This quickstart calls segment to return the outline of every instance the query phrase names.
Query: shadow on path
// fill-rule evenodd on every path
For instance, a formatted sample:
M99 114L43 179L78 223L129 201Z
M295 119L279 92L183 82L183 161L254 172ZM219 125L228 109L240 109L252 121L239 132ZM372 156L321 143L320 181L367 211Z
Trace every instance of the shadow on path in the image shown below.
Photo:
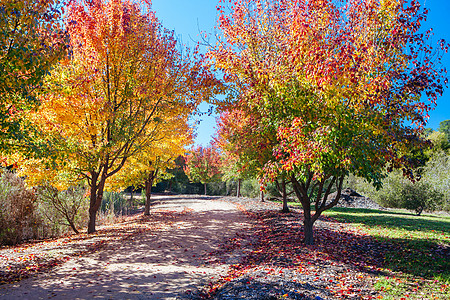
M162 223L162 229L154 231L145 231L137 235L131 235L123 239L114 240L98 251L72 260L46 274L42 274L16 283L0 286L0 299L153 299L175 299L184 293L210 281L212 277L226 273L228 265L203 265L203 257L218 248L221 243L249 226L247 218L230 203L199 198L167 197L157 200L161 203L154 206L151 217L143 218L141 222Z

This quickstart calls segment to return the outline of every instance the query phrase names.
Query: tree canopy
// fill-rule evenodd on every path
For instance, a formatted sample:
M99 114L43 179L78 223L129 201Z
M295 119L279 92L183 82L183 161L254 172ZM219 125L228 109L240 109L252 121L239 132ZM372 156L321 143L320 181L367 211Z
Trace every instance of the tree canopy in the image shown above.
M29 0L5 0L0 3L0 152L12 152L17 145L17 140L21 140L26 137L25 128L21 124L24 120L22 112L27 111L39 104L37 96L39 90L42 86L44 77L55 62L65 54L66 44L66 33L61 24L61 15L63 11L62 3L54 0L33 1Z
M163 28L151 9L150 4L116 0L73 1L69 4L66 25L70 38L70 57L58 64L45 81L46 93L41 96L42 106L28 117L42 130L35 137L36 143L50 145L47 157L53 160L43 159L29 160L23 168L28 175L28 180L61 182L61 173L70 182L86 180L90 188L90 218L88 232L95 232L95 215L101 203L106 180L120 171L128 158L146 149L158 141L167 116L173 115L171 110L191 112L199 102L210 96L213 79L207 68L203 67L201 58L196 51L180 51L173 33Z
M266 163L262 172L262 181L275 180L281 172L286 172L292 181L294 190L304 209L305 243L313 243L312 225L323 211L335 205L339 199L344 177L350 172L365 178L378 187L389 168L397 168L414 181L412 170L416 162L408 156L409 149L420 149L428 144L421 136L428 113L436 104L436 99L442 92L446 81L440 58L447 46L442 41L435 47L429 44L429 32L419 32L427 11L421 11L418 1L407 2L400 0L378 1L304 1L266 0L254 1L230 1L227 9L225 0L219 8L218 28L221 32L217 46L210 48L209 56L237 96L235 102L225 101L226 108L240 109L247 118L258 118L265 128L275 128L277 139L272 148L274 159ZM332 190L337 190L336 198L328 199ZM311 201L314 202L315 214L311 216ZM236 139L240 144L244 139Z

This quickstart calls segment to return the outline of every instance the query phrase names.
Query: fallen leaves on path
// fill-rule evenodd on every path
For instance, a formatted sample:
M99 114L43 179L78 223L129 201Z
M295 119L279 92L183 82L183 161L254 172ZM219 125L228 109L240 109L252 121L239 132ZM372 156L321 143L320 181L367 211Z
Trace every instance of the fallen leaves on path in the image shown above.
M210 257L205 259L209 263L218 263L222 256L222 264L233 253L237 253L244 244L246 249L240 263L232 265L227 275L211 283L201 294L202 298L232 299L232 295L252 299L258 299L262 296L289 299L373 299L380 295L374 290L373 285L380 274L391 274L391 270L384 269L384 255L393 245L378 241L352 226L323 217L315 224L315 245L309 246L303 244L302 217L299 211L284 214L276 210L267 210L255 209L255 204L247 203L240 203L241 208L254 222L253 229L243 234L239 234L223 243L218 251L210 253Z
M158 230L163 226L170 224L174 217L171 212L162 211L150 217L138 216L128 217L125 222L103 227L93 234L80 234L54 239L27 243L16 246L6 247L0 248L0 284L16 282L42 272L47 272L56 266L60 265L74 257L78 257L99 251L107 247L112 247L116 244L129 239L144 232Z

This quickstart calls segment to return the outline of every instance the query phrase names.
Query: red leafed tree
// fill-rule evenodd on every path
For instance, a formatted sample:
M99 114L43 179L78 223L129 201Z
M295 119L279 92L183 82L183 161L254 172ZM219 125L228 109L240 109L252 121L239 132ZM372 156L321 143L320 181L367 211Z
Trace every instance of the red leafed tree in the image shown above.
M313 225L322 212L338 203L345 175L353 173L379 186L388 169L401 168L405 175L414 180L413 169L416 161L407 155L411 149L422 149L428 144L421 136L429 111L435 107L437 97L441 95L447 82L440 60L443 53L449 48L442 40L435 47L429 44L430 31L420 32L420 26L426 17L426 11L421 11L419 1L389 0L358 0L354 1L302 0L223 1L219 8L218 27L222 33L216 46L210 49L209 56L237 96L235 103L226 103L227 107L241 110L245 117L257 119L259 128L276 130L276 138L271 140L273 158L265 164L261 173L262 181L274 180L285 173L292 183L294 191L304 210L304 243L313 244ZM239 145L250 142L236 136L234 140ZM329 198L332 191L336 191L336 196Z
M194 147L186 157L185 160L186 165L184 170L189 179L194 182L199 182L204 184L204 190L205 196L207 193L207 183L215 182L221 180L221 173L220 168L221 164L220 155L216 148L210 144L208 147L204 147L200 146Z

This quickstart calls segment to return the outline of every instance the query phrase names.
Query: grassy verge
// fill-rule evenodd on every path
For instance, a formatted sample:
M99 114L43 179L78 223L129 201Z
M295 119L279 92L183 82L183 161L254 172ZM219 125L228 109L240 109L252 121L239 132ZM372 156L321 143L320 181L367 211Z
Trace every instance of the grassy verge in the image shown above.
M406 211L394 210L378 210L343 208L334 208L323 213L326 216L331 217L341 222L349 223L388 246L384 254L384 260L385 268L394 271L392 276L381 276L374 289L383 291L384 299L450 299L450 216L430 214L425 214L420 217ZM290 203L291 206L298 206L298 203Z

